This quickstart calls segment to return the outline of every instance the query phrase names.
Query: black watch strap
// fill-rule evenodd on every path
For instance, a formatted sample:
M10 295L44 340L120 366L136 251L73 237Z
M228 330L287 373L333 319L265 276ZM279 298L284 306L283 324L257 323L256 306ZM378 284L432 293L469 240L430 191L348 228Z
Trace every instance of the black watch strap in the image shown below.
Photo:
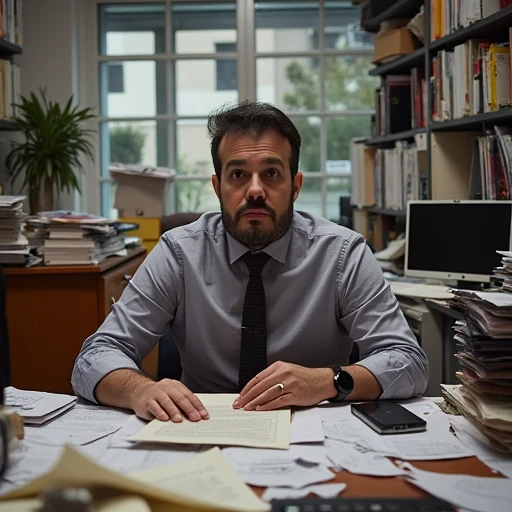
M337 395L329 399L329 401L334 402L340 402L345 400L348 395L353 391L354 386L354 382L352 376L347 372L338 366L333 366L329 368L331 368L334 374L333 377L333 382L334 386L337 391Z

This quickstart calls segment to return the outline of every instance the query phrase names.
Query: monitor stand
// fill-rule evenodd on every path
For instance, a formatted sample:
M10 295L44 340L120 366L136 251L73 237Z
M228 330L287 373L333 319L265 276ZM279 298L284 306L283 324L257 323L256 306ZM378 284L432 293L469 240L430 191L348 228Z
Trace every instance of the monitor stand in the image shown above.
M485 289L490 287L490 283L471 281L461 280L457 280L457 284L456 288L461 289L473 290L477 291L481 291Z

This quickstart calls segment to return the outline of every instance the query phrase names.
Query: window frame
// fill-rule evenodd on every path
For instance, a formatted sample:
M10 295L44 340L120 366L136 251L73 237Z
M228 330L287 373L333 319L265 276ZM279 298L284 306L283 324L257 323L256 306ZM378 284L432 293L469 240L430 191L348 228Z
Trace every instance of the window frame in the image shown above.
M185 59L210 60L237 60L238 100L255 100L257 84L256 69L257 59L263 57L277 58L282 57L318 57L321 76L324 76L325 58L346 55L369 56L373 54L372 49L366 48L340 50L325 48L325 38L320 36L317 50L289 52L257 52L255 33L255 4L258 0L218 0L223 3L234 2L236 6L237 51L212 54L184 53L177 54L172 52L172 3L201 3L206 0L95 0L89 3L88 19L92 22L88 31L87 45L90 51L87 65L88 75L87 83L89 104L100 105L100 79L99 72L101 63L135 60L165 61L169 84L167 88L168 114L143 117L111 117L98 115L94 125L97 130L96 145L96 174L94 180L88 180L88 202L89 209L107 214L101 206L101 190L104 183L113 183L111 178L101 176L101 151L100 129L103 123L126 121L166 121L168 125L168 152L170 165L177 161L176 135L174 127L177 121L187 119L204 119L204 116L177 115L175 111L173 66L176 61ZM143 4L162 3L165 9L165 52L148 55L100 55L99 11L101 4ZM321 206L321 215L325 218L327 211L328 179L333 178L346 178L346 174L334 172L327 172L327 136L326 119L352 116L371 117L375 109L337 111L327 110L324 79L320 91L320 109L306 112L284 111L293 118L304 118L319 117L321 121L320 127L320 173L303 172L306 180L320 180L321 184L319 202ZM319 34L325 33L325 9L330 7L329 0L317 0L319 8ZM175 181L202 180L211 180L211 174L203 176L178 174ZM174 193L169 193L166 199L166 213L173 213L176 209L176 201ZM304 0L281 0L282 4L291 1L295 2ZM260 4L272 0L259 0Z

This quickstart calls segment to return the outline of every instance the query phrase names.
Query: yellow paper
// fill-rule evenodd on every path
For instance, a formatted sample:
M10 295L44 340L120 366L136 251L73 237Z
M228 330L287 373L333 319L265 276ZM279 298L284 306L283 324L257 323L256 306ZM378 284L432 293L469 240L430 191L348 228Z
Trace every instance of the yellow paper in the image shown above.
M137 495L146 499L154 512L167 511L165 512L182 511L191 512L207 510L269 511L269 505L260 500L239 477L226 471L227 463L218 448L214 448L197 456L193 459L153 470L150 477L145 476L144 472L134 476L122 475L97 464L70 446L66 446L61 457L55 466L47 473L17 489L9 492L0 497L0 501L37 496L42 491L52 487L73 486L87 487L104 486L132 495ZM174 491L167 486L162 487L162 484L170 473L176 471L179 475L183 466L183 473L194 479L194 470L198 476L207 468L216 475L220 485L234 498L231 504L226 502L218 503L208 501L211 497L205 499L200 489L195 488L191 494ZM186 477L181 483L181 489L189 488Z
M245 411L241 409L234 410L232 405L237 395L233 394L197 394L199 398L210 414L210 419L197 422L184 421L180 423L164 422L155 419L128 440L167 443L242 446L281 449L288 449L290 444L290 409L285 409L270 411Z

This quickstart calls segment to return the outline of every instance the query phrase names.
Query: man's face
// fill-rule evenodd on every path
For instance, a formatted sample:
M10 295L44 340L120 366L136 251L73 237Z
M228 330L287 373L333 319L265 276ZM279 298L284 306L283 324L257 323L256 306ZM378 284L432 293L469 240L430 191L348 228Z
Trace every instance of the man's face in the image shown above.
M218 152L222 167L220 183L216 175L212 175L212 182L221 206L223 222L228 232L237 240L251 249L258 250L275 241L284 235L291 224L293 213L293 203L298 196L302 183L302 174L298 172L292 183L289 164L291 155L291 147L289 141L274 131L268 131L257 137L246 134L226 134L221 141Z

